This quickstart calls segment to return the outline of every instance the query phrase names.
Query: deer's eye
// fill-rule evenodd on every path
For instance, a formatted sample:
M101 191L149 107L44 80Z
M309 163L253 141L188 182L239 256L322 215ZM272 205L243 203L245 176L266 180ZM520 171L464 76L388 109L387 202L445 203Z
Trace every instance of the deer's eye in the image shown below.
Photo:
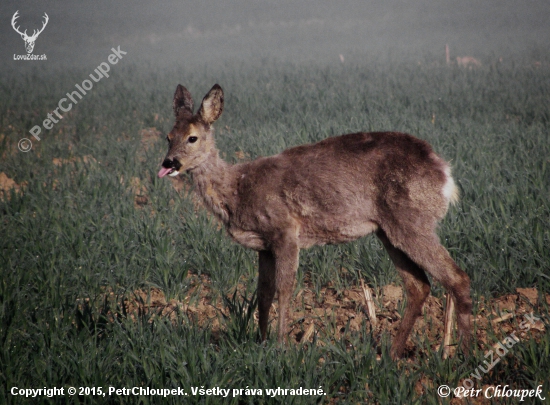
M192 136L188 138L188 142L191 143L193 143L197 141L199 139L195 136Z

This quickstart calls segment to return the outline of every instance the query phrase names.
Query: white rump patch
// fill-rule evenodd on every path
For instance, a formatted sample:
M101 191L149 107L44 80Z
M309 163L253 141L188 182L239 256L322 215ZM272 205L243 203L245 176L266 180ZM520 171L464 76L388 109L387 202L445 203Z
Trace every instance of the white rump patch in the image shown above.
M457 202L459 198L459 192L453 179L451 173L450 167L446 165L444 172L446 177L446 181L443 187L442 192L444 197L447 201L447 203L453 203L453 204Z

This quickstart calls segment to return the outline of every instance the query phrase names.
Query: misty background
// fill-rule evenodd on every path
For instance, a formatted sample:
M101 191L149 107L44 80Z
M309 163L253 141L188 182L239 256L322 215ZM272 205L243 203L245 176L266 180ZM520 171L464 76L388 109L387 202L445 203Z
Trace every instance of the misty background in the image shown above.
M361 1L357 0L290 0L268 1L264 0L140 1L13 1L1 2L0 15L1 54L3 69L22 71L33 70L39 74L47 74L51 70L64 69L77 66L94 68L111 53L110 48L119 46L126 53L125 64L132 62L152 70L162 66L180 67L216 68L230 62L243 64L281 62L323 65L337 63L378 63L390 60L445 62L445 44L449 44L451 56L473 56L486 65L498 60L531 59L536 62L550 50L550 2L546 0L511 1L507 0L420 0L416 1L394 0ZM13 54L25 54L24 42L11 26L12 15L18 10L20 16L17 23L30 34L41 27L44 13L49 15L49 24L37 39L34 54L47 54L47 61L25 62L13 60Z

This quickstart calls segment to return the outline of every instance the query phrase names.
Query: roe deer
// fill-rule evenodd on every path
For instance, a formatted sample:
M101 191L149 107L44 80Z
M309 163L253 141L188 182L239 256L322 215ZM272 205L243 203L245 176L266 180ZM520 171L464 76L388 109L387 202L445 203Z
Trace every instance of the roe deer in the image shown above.
M425 272L429 273L449 291L455 302L459 335L466 354L469 343L471 309L470 280L466 273L458 267L440 242L436 232L437 223L445 216L449 203L457 200L458 194L447 163L433 152L429 144L408 134L393 132L357 133L328 138L318 143L290 148L277 155L239 164L231 165L221 159L215 145L212 125L222 113L224 101L222 88L216 83L204 98L198 112L194 114L192 96L184 86L178 84L173 101L175 123L167 138L170 147L157 176L176 176L181 170L191 173L197 191L206 205L224 224L230 236L238 243L259 252L259 277L258 282L259 324L262 341L266 339L270 307L277 291L279 305L278 340L283 341L287 332L287 317L297 269L300 249L318 245L348 242L373 232L379 237L404 281L407 297L407 307L391 349L391 356L395 359L402 355L408 337L430 291L430 284Z
M475 58L470 56L465 56L463 57L456 57L457 65L460 67L469 68L467 69L479 68L482 66L481 62Z

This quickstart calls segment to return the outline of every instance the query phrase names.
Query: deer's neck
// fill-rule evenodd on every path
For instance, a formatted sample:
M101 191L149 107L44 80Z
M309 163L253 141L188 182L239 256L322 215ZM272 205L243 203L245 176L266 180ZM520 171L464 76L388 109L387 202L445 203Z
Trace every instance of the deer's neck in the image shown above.
M235 184L232 166L219 157L219 152L215 149L211 151L207 160L192 171L193 179L197 192L201 197L208 209L212 211L226 226L229 222L229 216L235 195L234 192L235 188Z

